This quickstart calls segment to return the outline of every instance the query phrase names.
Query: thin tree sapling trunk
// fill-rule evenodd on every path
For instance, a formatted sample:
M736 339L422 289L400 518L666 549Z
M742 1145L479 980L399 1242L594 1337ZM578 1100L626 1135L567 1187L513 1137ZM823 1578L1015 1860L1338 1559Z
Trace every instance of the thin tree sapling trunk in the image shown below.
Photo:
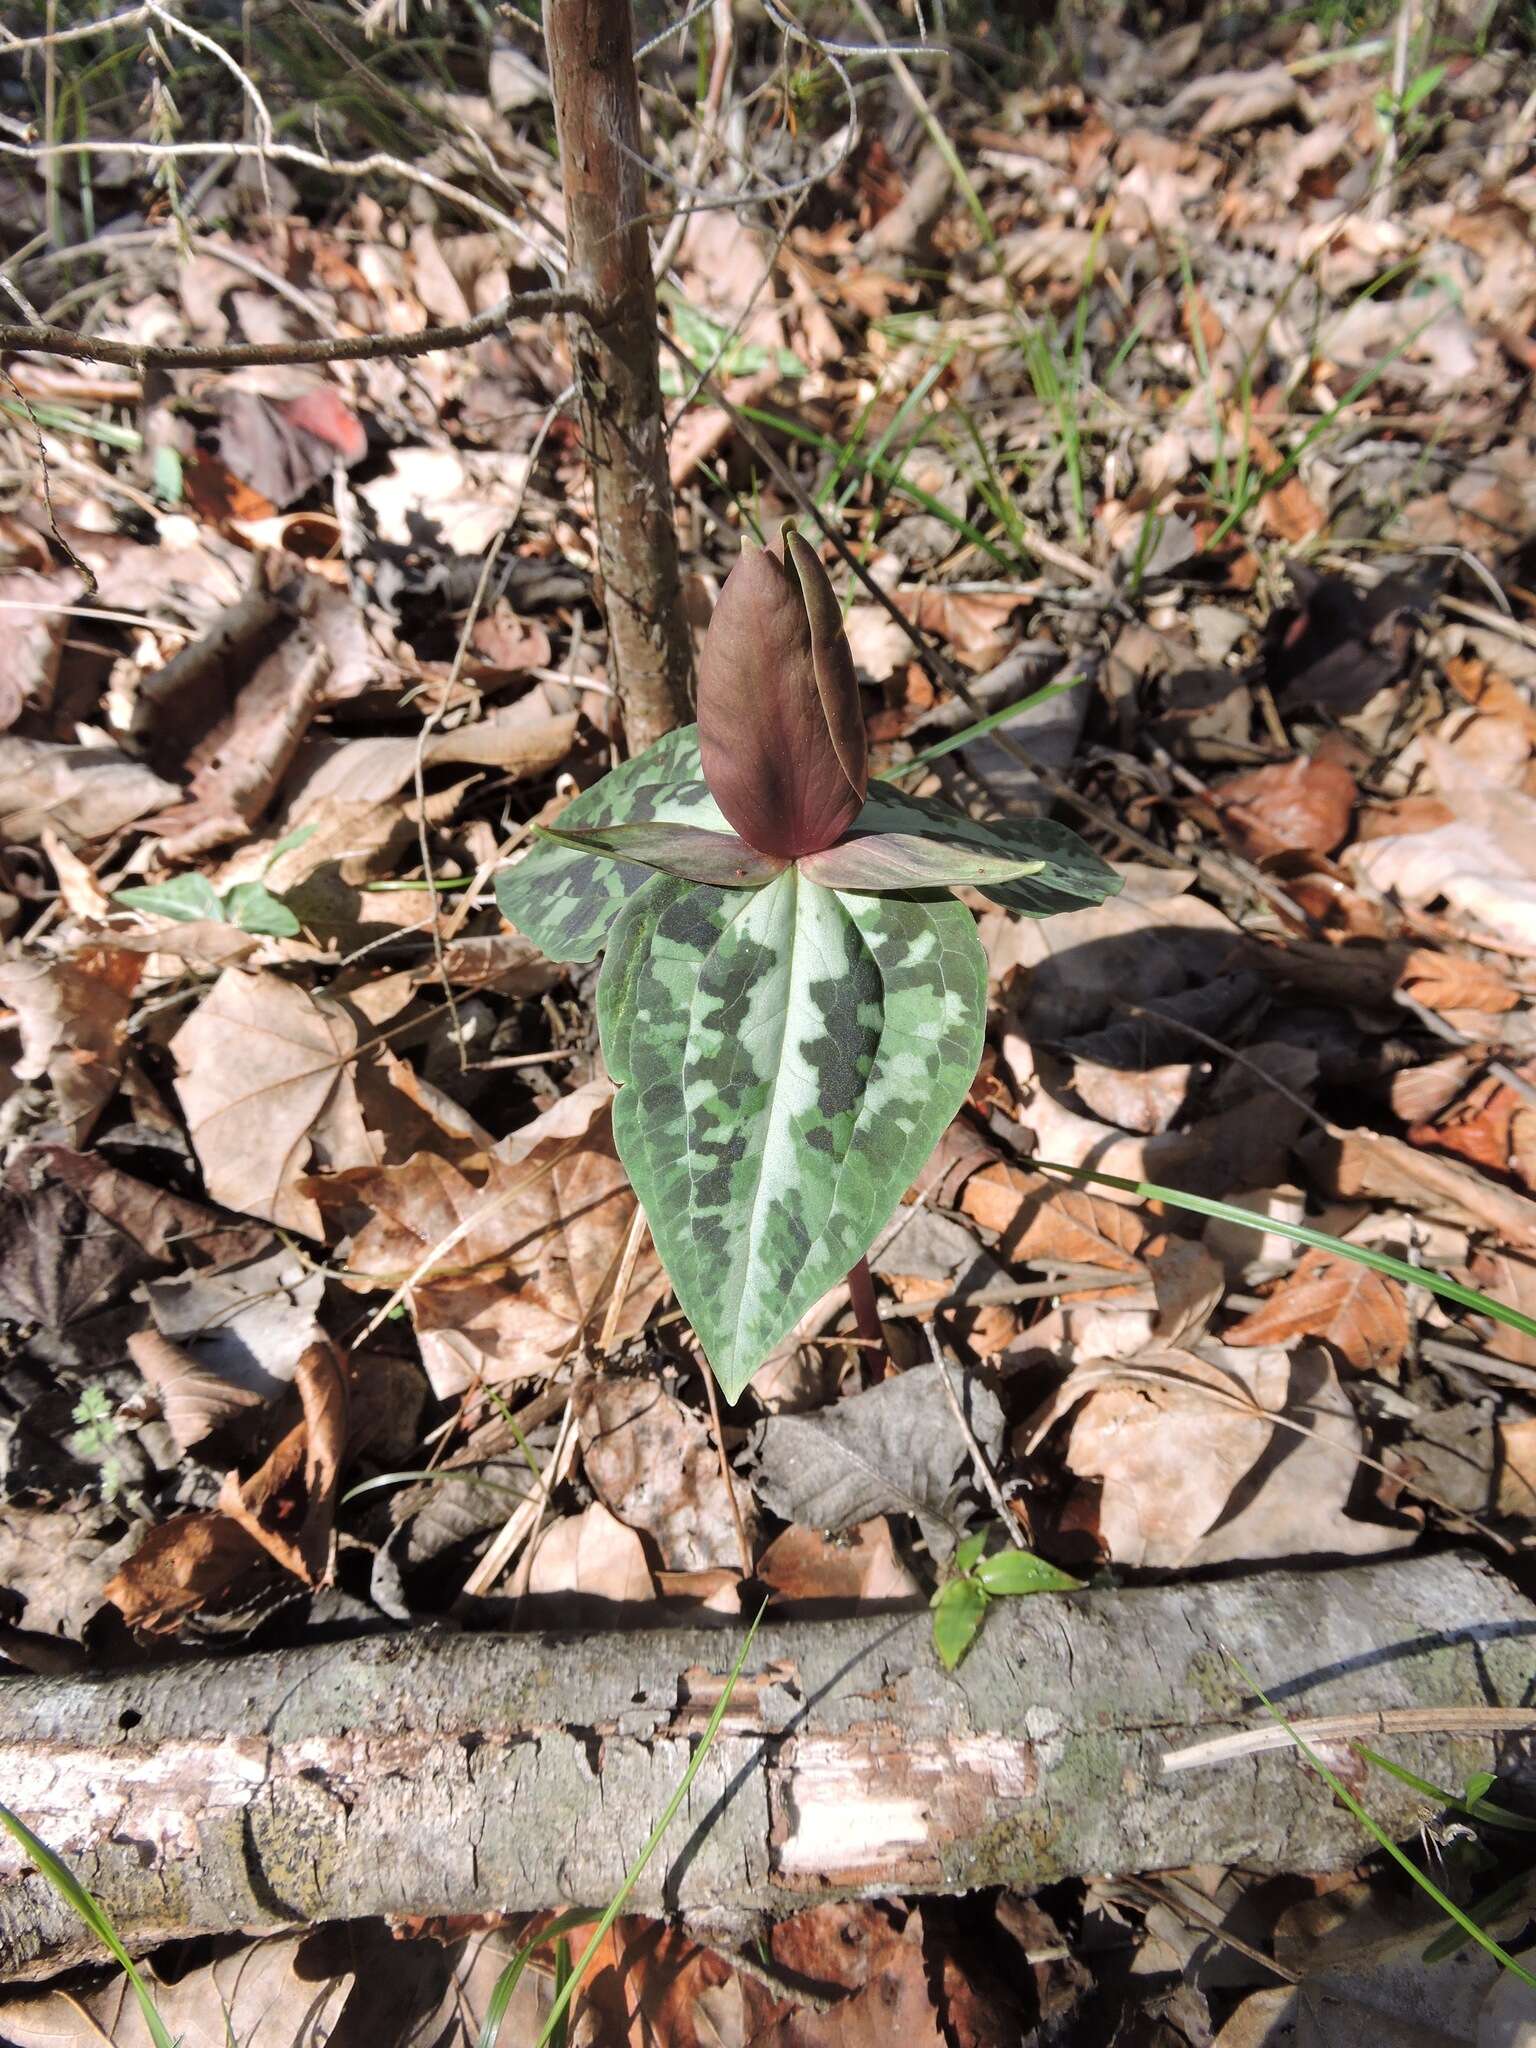
M618 692L629 750L638 752L691 715L693 651L680 597L678 557L661 409L656 302L650 256L630 0L545 0L545 27L564 185L569 282L588 295L593 312L568 319L583 440L592 483L598 568L609 638L612 680Z

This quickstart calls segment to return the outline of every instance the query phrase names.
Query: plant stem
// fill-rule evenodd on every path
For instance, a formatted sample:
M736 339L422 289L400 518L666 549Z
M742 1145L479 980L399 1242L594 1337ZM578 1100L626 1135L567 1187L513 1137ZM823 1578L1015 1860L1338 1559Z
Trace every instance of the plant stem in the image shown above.
M679 566L660 396L656 304L647 224L647 199L630 0L549 0L543 11L565 199L569 273L591 300L589 316L571 315L568 329L593 500L598 572L609 635L609 672L619 694L628 751L637 753L689 716L693 676L692 642L679 592Z
M879 1315L870 1270L866 1258L861 1257L846 1278L860 1336L872 1347L871 1362L882 1367L888 1359L887 1341Z

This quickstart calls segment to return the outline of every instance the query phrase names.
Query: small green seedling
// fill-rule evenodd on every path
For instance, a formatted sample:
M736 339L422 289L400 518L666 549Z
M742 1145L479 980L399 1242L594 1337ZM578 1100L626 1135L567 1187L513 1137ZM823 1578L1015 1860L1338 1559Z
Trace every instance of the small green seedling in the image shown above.
M236 882L221 896L203 874L189 871L160 882L135 886L115 892L113 902L176 922L220 922L252 934L294 938L302 932L300 922L291 909L261 881ZM313 833L313 826L302 825L275 845L264 866L265 873L281 854L303 843Z
M956 1548L952 1573L938 1589L932 1600L934 1646L946 1670L954 1670L968 1651L982 1625L989 1603L996 1598L1081 1590L1083 1583L1025 1549L1011 1548L984 1555L990 1532L984 1529L967 1538Z
M971 913L947 892L961 884L1020 914L1041 917L1103 901L1120 880L1071 830L1048 821L983 823L870 778L854 662L830 580L812 549L788 526L773 551L744 550L725 585L702 651L697 725L671 733L583 794L495 886L504 915L555 960L587 961L606 948L596 1001L604 1055L615 1083L614 1137L665 1267L720 1385L732 1399L811 1305L860 1261L964 1100L982 1052L987 970Z

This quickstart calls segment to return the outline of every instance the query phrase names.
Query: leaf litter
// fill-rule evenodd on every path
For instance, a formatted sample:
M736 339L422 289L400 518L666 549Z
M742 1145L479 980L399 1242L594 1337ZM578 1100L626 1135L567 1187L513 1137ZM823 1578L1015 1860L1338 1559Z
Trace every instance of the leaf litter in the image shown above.
M1009 74L957 70L945 114L969 187L910 140L897 94L872 83L864 137L800 217L688 220L664 295L669 332L720 364L754 431L842 524L896 613L958 666L933 666L869 590L840 581L876 766L975 815L1048 813L1084 831L1125 881L1114 901L1038 922L974 903L990 968L988 1049L968 1102L873 1256L891 1357L863 1348L844 1289L812 1305L750 1392L718 1418L613 1149L587 971L553 966L498 913L489 880L625 751L592 576L591 497L569 413L564 336L528 321L415 361L131 375L11 351L0 413L12 484L0 513L0 1025L7 1033L0 1195L0 1654L22 1670L120 1662L157 1643L301 1641L340 1615L527 1627L738 1617L748 1570L786 1618L921 1607L959 1539L995 1520L978 1453L1022 1539L1067 1571L1139 1579L1466 1540L1527 1544L1536 1522L1536 1354L1525 1335L1339 1255L1039 1172L1035 1158L1165 1183L1446 1272L1530 1313L1536 1301L1536 628L1532 592L1530 50L1462 9L1439 10L1414 91L1386 113L1396 10L1308 10L1233 42L1212 15L1166 29L1105 11ZM1294 1990L1141 1895L1009 1892L979 1903L834 1902L776 1925L763 1967L686 1929L621 1918L577 2024L662 2044L1132 2036L1236 2044L1376 2026L1429 1980L1377 1877L1309 1921L1231 1872L1177 1892L1298 1976ZM88 246L99 332L212 345L465 320L506 294L528 258L488 200L434 196L392 212L363 181L325 202L271 161L267 198L223 166L175 230L150 209ZM238 1945L158 1987L187 2040L356 2021L393 1987L421 2039L474 2040L512 1927ZM345 9L318 9L411 147L454 170L510 147L531 199L558 205L534 47L500 39L402 106ZM749 530L797 510L734 416L701 393L673 424L696 623ZM7 160L19 284L51 304L53 256L25 240L147 199L121 155L91 184ZM779 62L757 27L737 24L736 114L764 162L805 163L836 99L744 98ZM1435 2017L1443 2040L1515 2039L1490 1979ZM10 1993L7 2037L67 2038L76 2007ZM930 759L979 715L1070 677L1065 697ZM167 27L173 62L216 105L235 81ZM251 58L276 99L295 49L263 23ZM550 1994L547 1948L516 2012L532 2039ZM694 59L675 43L646 61L688 99ZM330 86L314 89L343 157L362 151ZM90 127L113 137L122 111L81 79ZM967 1423L957 1423L925 1344L931 1325ZM86 2008L111 2033L115 1989Z

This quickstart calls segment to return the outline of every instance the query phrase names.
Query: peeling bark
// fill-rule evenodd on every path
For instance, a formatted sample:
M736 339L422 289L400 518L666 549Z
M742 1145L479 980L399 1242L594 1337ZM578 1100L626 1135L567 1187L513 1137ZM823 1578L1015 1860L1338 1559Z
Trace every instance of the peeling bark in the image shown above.
M565 198L570 285L586 294L593 313L570 316L569 325L584 445L594 497L594 523L612 670L631 751L636 753L690 716L693 675L692 645L681 602L677 548L660 393L656 300L651 266L630 0L546 0L545 23Z
M938 1669L924 1613L764 1628L686 1806L633 1895L634 1910L783 1911L832 1893L932 1891L1218 1861L1271 1870L1346 1867L1369 1844L1290 1752L1166 1777L1164 1752L1254 1722L1225 1649L1237 1653L1290 1715L1519 1703L1530 1680L1536 1609L1479 1559L1444 1556L1195 1586L995 1603L976 1647L954 1677ZM569 1639L425 1631L82 1679L19 1679L0 1683L0 1796L82 1875L133 1948L173 1936L387 1912L469 1912L606 1901L676 1786L733 1662L734 1631L681 1629ZM40 1975L95 1954L85 1931L7 1837L0 1853L0 1973ZM1443 1783L1502 1761L1488 1737L1430 1735L1391 1742L1409 1766ZM1377 1773L1369 1803L1384 1826L1407 1833L1420 1815L1414 1794Z

